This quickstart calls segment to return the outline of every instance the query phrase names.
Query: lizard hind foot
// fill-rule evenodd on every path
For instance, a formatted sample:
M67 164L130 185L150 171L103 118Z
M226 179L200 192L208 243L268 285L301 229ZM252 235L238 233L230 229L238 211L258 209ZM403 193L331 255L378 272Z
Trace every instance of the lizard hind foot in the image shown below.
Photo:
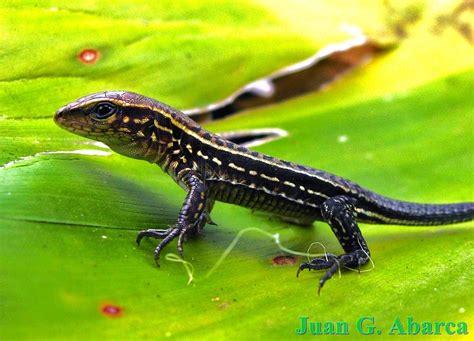
M337 261L337 256L336 256L332 254L327 254L323 257L318 257L314 258L308 263L305 262L301 263L298 269L297 274L297 278L299 275L299 273L305 269L312 270L320 270L330 268L335 261Z
M326 257L320 257L314 258L308 263L302 263L297 271L297 277L301 271L305 269L313 270L317 270L328 269L324 275L319 281L318 294L319 295L324 285L341 267L356 268L360 268L360 266L366 263L369 259L366 253L362 250L356 250L356 251L345 254L338 256L331 254L326 255Z

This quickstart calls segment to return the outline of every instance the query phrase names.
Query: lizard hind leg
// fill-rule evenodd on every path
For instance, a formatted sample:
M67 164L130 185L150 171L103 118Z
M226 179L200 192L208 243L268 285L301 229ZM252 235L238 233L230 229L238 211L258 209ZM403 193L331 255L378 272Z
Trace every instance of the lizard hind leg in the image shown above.
M320 279L319 284L318 295L325 282L329 279L342 267L357 268L369 261L370 256L370 252L355 219L355 209L354 207L355 199L345 196L336 196L325 201L322 205L321 209L322 217L327 220L336 237L346 253L339 256L329 254L324 257L318 257L313 259L308 263L302 263L299 268L297 275L304 269L315 270L328 269L325 275Z

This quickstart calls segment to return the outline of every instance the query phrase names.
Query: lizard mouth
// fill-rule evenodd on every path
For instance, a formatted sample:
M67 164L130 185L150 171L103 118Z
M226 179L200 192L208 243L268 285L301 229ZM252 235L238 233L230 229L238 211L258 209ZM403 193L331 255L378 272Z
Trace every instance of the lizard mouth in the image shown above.
M56 111L54 118L54 122L62 128L77 134L85 136L94 135L94 133L104 133L104 130L96 128L87 123L72 119L71 117L67 117L66 113L68 112L70 106L65 106Z
M66 119L64 114L66 111L67 107L63 107L56 112L54 116L54 122L59 126L62 128L69 130L74 129L79 129L84 128L85 125L82 123L74 120L68 119Z
M120 131L115 131L110 128L105 128L95 127L88 123L72 119L69 117L65 117L64 113L63 108L55 112L54 120L57 125L63 129L80 136L99 141L109 144L110 143L117 139L123 141L129 140L129 135L124 132Z
M97 135L100 133L104 134L104 130L96 129L95 128L82 122L65 118L63 113L60 108L56 113L54 117L54 120L57 125L64 129L72 132L76 134L88 137L92 135Z

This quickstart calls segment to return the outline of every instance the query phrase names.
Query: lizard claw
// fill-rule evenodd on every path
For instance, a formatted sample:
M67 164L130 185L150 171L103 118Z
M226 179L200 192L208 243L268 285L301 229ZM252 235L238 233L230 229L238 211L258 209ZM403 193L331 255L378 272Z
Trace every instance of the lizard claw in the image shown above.
M168 229L149 229L140 231L137 235L136 240L137 245L140 245L141 241L144 237L150 237L160 239L164 238L170 233L172 229L170 228Z
M155 249L154 252L154 257L156 265L160 268L160 255L163 248L167 245L173 240L178 237L177 248L178 253L181 258L183 258L183 245L186 238L186 234L193 229L185 228L178 225L165 229L152 229L140 231L137 236L136 242L139 246L141 240L145 237L151 237L155 238L162 239Z
M181 258L185 258L183 256L183 243L185 239L186 231L186 229L184 229L180 232L177 245L177 249L178 253Z
M332 254L328 254L324 257L319 257L312 259L310 263L302 263L298 269L297 276L301 271L305 269L314 270L318 270L327 269L327 270L323 277L319 280L318 297L324 285L334 274L338 272L341 267L346 267L353 268L358 267L360 272L360 265L366 263L366 254L361 250L356 250L356 251L338 256Z
M181 228L177 226L173 228L172 228L163 239L157 246L154 251L154 258L156 263L159 268L159 262L160 254L163 248L167 245L181 233L182 228Z
M154 251L154 256L155 262L158 267L160 266L159 260L160 258L160 254L163 248L179 235L183 229L177 226L166 229L151 229L140 231L137 235L136 241L139 246L141 241L145 237L150 237L160 239L162 239L160 243L157 246ZM178 252L182 255L182 241L178 243Z

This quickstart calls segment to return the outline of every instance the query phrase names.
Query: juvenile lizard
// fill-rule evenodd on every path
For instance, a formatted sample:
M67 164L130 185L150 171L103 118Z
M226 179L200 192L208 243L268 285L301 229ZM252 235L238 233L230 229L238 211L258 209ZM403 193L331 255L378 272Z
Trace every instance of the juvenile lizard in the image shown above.
M319 282L319 289L342 267L358 268L369 261L370 252L358 226L357 222L381 224L414 225L433 225L457 223L474 219L474 202L448 204L420 204L390 199L363 188L348 180L326 172L268 156L248 149L224 139L204 129L183 113L155 100L135 93L120 91L107 91L83 97L65 106L57 111L54 118L58 125L76 134L105 143L113 150L123 155L157 164L188 192L178 216L176 224L168 229L151 229L140 231L136 240L138 245L144 236L161 239L153 254L158 265L162 248L178 237L177 248L182 256L184 237L190 233L200 232L206 223L211 223L210 214L215 201L225 202L253 209L271 212L284 218L307 224L317 220L327 222L346 253L338 256L331 254L300 265L298 273L304 269L328 269Z

